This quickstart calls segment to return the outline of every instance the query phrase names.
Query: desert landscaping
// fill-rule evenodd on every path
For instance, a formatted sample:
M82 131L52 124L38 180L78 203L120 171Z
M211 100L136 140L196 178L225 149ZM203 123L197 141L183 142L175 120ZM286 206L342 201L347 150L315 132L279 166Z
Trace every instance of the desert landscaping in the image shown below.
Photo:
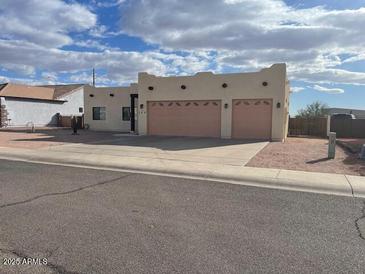
M365 161L358 158L358 154L360 150L360 145L361 141L352 139L349 142L357 144L354 153L340 145L336 145L336 155L335 159L327 159L328 140L320 138L300 137L288 137L285 143L277 142L270 143L253 158L247 165L251 167L276 168L294 170L343 174L356 175L360 175L365 176ZM336 142L346 142L346 138Z

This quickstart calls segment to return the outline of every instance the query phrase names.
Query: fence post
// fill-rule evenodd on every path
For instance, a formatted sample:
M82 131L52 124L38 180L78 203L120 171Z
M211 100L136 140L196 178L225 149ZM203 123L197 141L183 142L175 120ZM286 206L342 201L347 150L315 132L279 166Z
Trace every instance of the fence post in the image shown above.
M365 144L363 144L361 150L359 157L360 159L364 159L365 161Z
M327 115L327 126L326 124L327 128L327 138L329 136L331 127L331 115Z
M328 158L330 159L334 159L335 157L336 140L336 133L334 132L330 132L329 135L328 152Z

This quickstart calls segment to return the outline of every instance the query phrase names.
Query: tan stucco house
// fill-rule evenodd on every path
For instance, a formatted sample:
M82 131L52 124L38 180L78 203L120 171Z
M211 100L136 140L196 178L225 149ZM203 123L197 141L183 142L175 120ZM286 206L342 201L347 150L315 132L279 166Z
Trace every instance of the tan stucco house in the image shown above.
M138 92L135 84L128 87L102 87L98 88L90 87L85 90L84 104L86 105L85 109L84 120L86 127L92 130L107 131L131 132L131 95Z
M142 135L185 136L210 137L244 139L260 139L278 141L282 141L286 139L288 125L289 89L285 64L276 64L259 72L245 73L221 74L217 75L210 72L202 72L192 76L160 77L145 73L138 73L138 83L125 88L90 88L85 91L85 122L90 129L99 130L132 131Z

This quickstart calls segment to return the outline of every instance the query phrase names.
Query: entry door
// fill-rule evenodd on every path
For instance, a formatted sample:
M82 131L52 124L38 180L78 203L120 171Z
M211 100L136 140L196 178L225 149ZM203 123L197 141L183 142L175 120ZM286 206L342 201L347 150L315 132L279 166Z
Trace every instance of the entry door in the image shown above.
M237 99L232 102L233 107L232 112L232 138L241 139L258 139L269 140L271 139L272 121L272 100L266 99Z
M221 100L192 100L190 101L152 101L148 102L148 107L147 111L148 119L148 135L179 136L213 137L221 137Z

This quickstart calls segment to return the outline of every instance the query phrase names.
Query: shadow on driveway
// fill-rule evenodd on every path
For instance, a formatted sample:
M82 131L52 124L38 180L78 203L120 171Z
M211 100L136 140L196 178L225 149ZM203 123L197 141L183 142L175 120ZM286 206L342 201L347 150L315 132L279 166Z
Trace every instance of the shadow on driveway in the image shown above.
M2 130L0 134L14 134L9 138L12 143L19 142L39 142L44 143L44 147L53 143L62 144L73 143L77 144L100 145L126 146L155 148L166 151L172 151L187 150L207 148L222 147L236 145L261 143L263 140L238 140L214 138L196 137L145 136L132 135L127 133L115 132L107 132L84 130L79 130L77 135L72 135L72 129L40 129L33 133L29 133L25 130L10 130L6 131Z

